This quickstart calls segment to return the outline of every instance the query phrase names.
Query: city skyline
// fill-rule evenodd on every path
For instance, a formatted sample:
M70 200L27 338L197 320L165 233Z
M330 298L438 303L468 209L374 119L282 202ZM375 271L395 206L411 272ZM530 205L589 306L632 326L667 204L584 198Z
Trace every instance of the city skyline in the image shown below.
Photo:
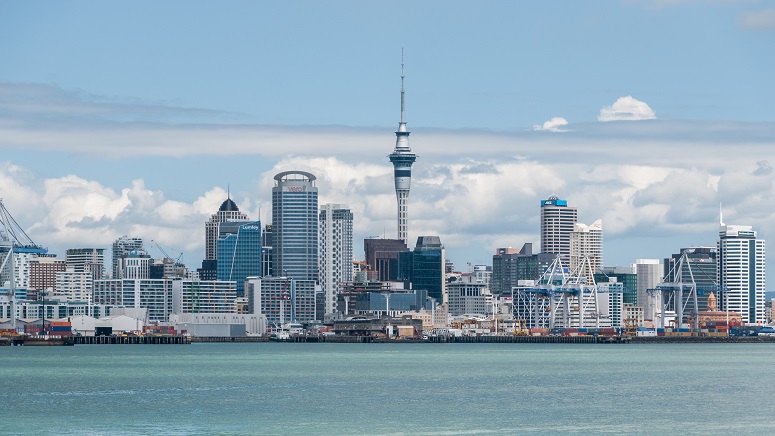
M205 257L201 227L227 197L227 183L236 188L231 196L252 219L270 222L272 175L297 168L317 175L321 203L348 203L354 212L354 241L376 235L394 237L395 193L386 154L395 132L400 47L406 47L407 118L412 120L412 149L423 157L414 166L408 244L421 235L439 235L459 270L467 262L487 264L496 248L539 241L538 202L555 193L578 209L580 222L604 221L606 265L627 265L639 258L662 258L687 245L715 245L718 202L723 202L727 222L755 227L764 240L775 217L774 174L766 152L775 142L772 76L775 62L767 53L775 41L772 7L762 3L639 2L558 5L485 5L474 13L462 3L412 4L413 16L397 21L401 8L344 4L304 6L320 13L300 17L296 6L264 4L266 15L250 7L218 10L232 28L217 39L189 43L201 28L179 23L180 38L168 37L165 20L174 16L181 4L154 6L154 14L130 12L127 22L148 29L136 44L132 32L113 18L117 5L51 5L49 10L14 4L0 19L0 52L9 62L0 75L0 146L5 154L0 169L0 196L33 239L61 256L71 247L107 247L121 235L137 236L175 248L191 268ZM211 7L186 7L193 18L207 22ZM324 22L338 24L314 42L307 37ZM399 38L390 38L382 21L397 23ZM77 30L65 18L84 17ZM251 17L266 25L254 27Z

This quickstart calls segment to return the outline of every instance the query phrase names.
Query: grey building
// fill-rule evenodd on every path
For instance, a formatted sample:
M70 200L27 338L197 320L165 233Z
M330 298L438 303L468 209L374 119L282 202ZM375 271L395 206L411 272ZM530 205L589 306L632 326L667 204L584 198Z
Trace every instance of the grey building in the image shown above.
M286 276L298 280L318 280L319 258L318 246L319 228L318 189L315 185L316 177L310 173L301 171L285 171L274 176L275 185L272 190L272 201L273 271L275 276Z
M544 272L549 268L556 257L555 253L544 253L532 254L532 243L525 243L519 251L511 248L498 248L493 256L492 275L492 279L490 287L493 293L498 294L506 294L510 293L512 288L518 286L518 282L522 280L530 280L537 281Z

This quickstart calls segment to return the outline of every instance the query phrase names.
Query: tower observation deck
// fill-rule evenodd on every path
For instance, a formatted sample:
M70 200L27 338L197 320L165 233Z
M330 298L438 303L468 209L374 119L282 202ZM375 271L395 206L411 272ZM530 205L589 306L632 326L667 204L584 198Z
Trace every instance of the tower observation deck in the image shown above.
M388 156L394 167L394 178L397 201L397 239L407 242L407 220L408 210L407 201L409 194L411 182L411 166L415 162L417 155L413 153L409 145L409 137L410 133L407 127L405 119L405 100L403 52L402 55L401 88L401 116L398 129L396 132L396 145L394 151Z

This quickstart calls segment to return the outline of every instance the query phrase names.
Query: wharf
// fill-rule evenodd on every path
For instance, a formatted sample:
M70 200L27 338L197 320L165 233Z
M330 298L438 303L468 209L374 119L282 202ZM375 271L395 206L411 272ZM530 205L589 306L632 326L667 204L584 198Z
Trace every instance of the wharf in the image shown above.
M0 337L0 346L4 345L9 346L72 346L74 343L71 337L51 336L28 336L18 335L16 336L8 336Z
M591 344L601 343L609 344L622 344L630 342L630 338L626 336L602 337L588 335L583 336L458 336L430 336L427 342L438 343L550 343Z
M256 342L269 342L269 337L248 336L246 337L191 337L190 340L191 343L195 343L232 342L239 343Z
M713 337L707 336L674 336L640 337L637 336L632 338L631 342L640 344L649 343L736 343L775 343L775 337L765 336L717 336Z
M187 336L115 336L73 336L74 344L81 345L108 345L123 344L127 345L144 344L181 345L186 345L191 344L191 338Z

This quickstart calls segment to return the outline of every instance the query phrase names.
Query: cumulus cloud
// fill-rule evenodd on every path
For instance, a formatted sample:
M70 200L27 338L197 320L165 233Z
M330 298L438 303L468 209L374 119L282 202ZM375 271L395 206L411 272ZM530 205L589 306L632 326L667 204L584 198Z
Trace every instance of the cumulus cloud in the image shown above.
M742 29L749 30L762 30L771 31L775 30L775 9L767 9L763 10L746 12L741 14L739 20L739 25Z
M567 120L561 117L553 117L553 118L543 123L543 125L534 125L532 130L539 131L560 132L564 132L569 131L563 128L568 125Z
M597 120L604 122L611 121L636 120L649 120L657 118L655 112L644 102L638 100L630 96L619 97L611 106L602 107Z

